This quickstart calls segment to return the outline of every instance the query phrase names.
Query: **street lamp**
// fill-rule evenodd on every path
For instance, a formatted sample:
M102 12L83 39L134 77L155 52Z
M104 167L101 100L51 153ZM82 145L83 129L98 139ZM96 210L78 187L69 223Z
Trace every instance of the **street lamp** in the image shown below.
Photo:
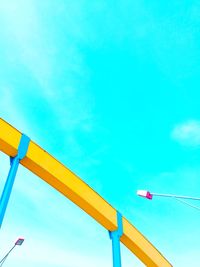
M170 194L164 194L156 193L152 193L146 190L138 190L137 193L138 196L151 200L152 200L154 196L160 197L164 197L173 198L180 202L189 206L198 210L200 210L200 207L195 206L183 200L184 199L192 200L196 200L199 201L200 199L199 197L186 196Z
M166 194L150 193L149 191L143 190L138 190L137 193L137 195L148 199L152 200L153 196L165 197L169 197L183 199L199 200L200 200L200 198L188 196L175 195L171 194Z
M18 238L13 246L8 252L1 260L0 263L0 267L1 267L11 252L16 246L21 246L24 241L24 238Z

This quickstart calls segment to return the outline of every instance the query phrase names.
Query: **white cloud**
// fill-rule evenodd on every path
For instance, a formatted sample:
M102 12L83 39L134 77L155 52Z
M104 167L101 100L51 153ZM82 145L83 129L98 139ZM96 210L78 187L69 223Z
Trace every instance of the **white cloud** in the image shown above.
M46 86L45 82L52 73L50 57L48 53L50 49L46 49L48 44L45 44L43 36L44 34L41 29L40 25L40 21L34 3L31 1L27 1L21 0L17 2L16 1L8 2L3 2L0 13L4 24L7 31L7 41L14 43L15 58L17 54L17 57L18 64L22 64L26 66L34 77L36 78L39 84L43 88L42 92L50 94L51 93L48 89L46 92ZM13 52L9 50L8 55L9 57L13 57Z
M5 91L1 85L0 90L4 93L2 102L7 106L12 107L11 114L22 113L29 117L29 121L37 120L36 126L32 122L31 129L40 134L43 130L39 124L35 110L41 110L41 118L47 124L53 125L57 124L60 133L62 130L63 142L67 148L71 147L81 156L82 146L74 139L74 131L81 130L82 132L89 133L93 131L93 127L94 121L92 111L93 100L91 97L86 85L88 76L87 71L87 67L84 63L82 56L74 39L78 39L84 30L84 25L80 24L82 30L74 36L71 32L72 25L66 29L66 33L60 34L46 28L46 22L41 13L42 8L37 5L34 1L19 0L18 2L14 1L11 2L3 1L2 8L0 14L6 30L5 37L8 44L5 53L10 60L14 58L14 65L17 64L20 68L25 67L38 84L33 88L30 83L26 88L21 85L20 92L16 92L17 85L11 83L8 79ZM27 102L32 95L32 100L28 107L19 104L18 98L22 99L28 97ZM12 118L10 119L6 113L3 117L18 127ZM58 43L55 37L62 37L65 43ZM22 122L19 128L28 133L24 127ZM44 105L49 110L47 117L45 112ZM19 121L23 122L23 116L17 116ZM0 107L0 112L3 108L7 113L7 108ZM68 36L68 38L64 38L64 34ZM39 141L42 139L37 136ZM34 137L32 133L30 137ZM14 102L14 105L10 105Z
M173 130L171 135L173 139L180 143L181 144L187 146L195 147L200 145L200 121L195 120L191 120L184 123L177 125Z

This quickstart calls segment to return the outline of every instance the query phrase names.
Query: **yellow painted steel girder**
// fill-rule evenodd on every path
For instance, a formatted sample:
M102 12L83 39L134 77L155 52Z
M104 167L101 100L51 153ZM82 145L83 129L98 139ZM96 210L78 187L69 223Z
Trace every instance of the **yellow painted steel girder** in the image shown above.
M117 211L97 193L83 181L66 167L61 163L32 141L30 141L29 147L26 156L20 163L25 167L45 181L73 202L87 213L109 231L113 231L117 229ZM125 217L122 218L123 224L123 234L120 240L132 252L147 266L152 267L167 267L172 266L158 250L133 226ZM22 133L0 118L0 150L9 156L14 157L17 153L18 146L22 135Z

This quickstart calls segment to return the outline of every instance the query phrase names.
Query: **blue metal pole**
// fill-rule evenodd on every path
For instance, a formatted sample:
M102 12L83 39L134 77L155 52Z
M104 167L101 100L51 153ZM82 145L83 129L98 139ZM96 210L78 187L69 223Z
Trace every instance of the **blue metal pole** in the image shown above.
M7 179L1 196L0 203L0 227L1 227L4 217L9 200L12 190L14 182L18 168L21 159L22 160L24 158L27 152L30 140L27 136L23 134L21 138L19 146L17 155L13 158L11 158L11 164Z
M112 247L113 263L113 267L121 267L121 259L120 242L120 237L121 237L123 233L123 229L122 216L118 211L117 214L118 229L112 232L109 232L110 237L112 241Z

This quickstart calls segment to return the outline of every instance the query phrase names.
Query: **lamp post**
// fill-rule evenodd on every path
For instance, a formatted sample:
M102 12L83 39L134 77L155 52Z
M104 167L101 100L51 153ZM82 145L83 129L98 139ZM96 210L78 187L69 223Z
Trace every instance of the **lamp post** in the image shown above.
M16 246L21 246L24 241L24 238L18 238L14 245L13 246L8 252L1 260L0 263L0 267L2 266L9 255Z
M200 198L198 197L186 196L170 194L164 194L156 193L152 193L146 190L138 190L137 193L138 196L151 200L152 200L154 196L159 197L164 197L176 199L178 201L189 206L198 210L200 210L200 207L195 206L183 200L183 199L192 200L200 201Z

